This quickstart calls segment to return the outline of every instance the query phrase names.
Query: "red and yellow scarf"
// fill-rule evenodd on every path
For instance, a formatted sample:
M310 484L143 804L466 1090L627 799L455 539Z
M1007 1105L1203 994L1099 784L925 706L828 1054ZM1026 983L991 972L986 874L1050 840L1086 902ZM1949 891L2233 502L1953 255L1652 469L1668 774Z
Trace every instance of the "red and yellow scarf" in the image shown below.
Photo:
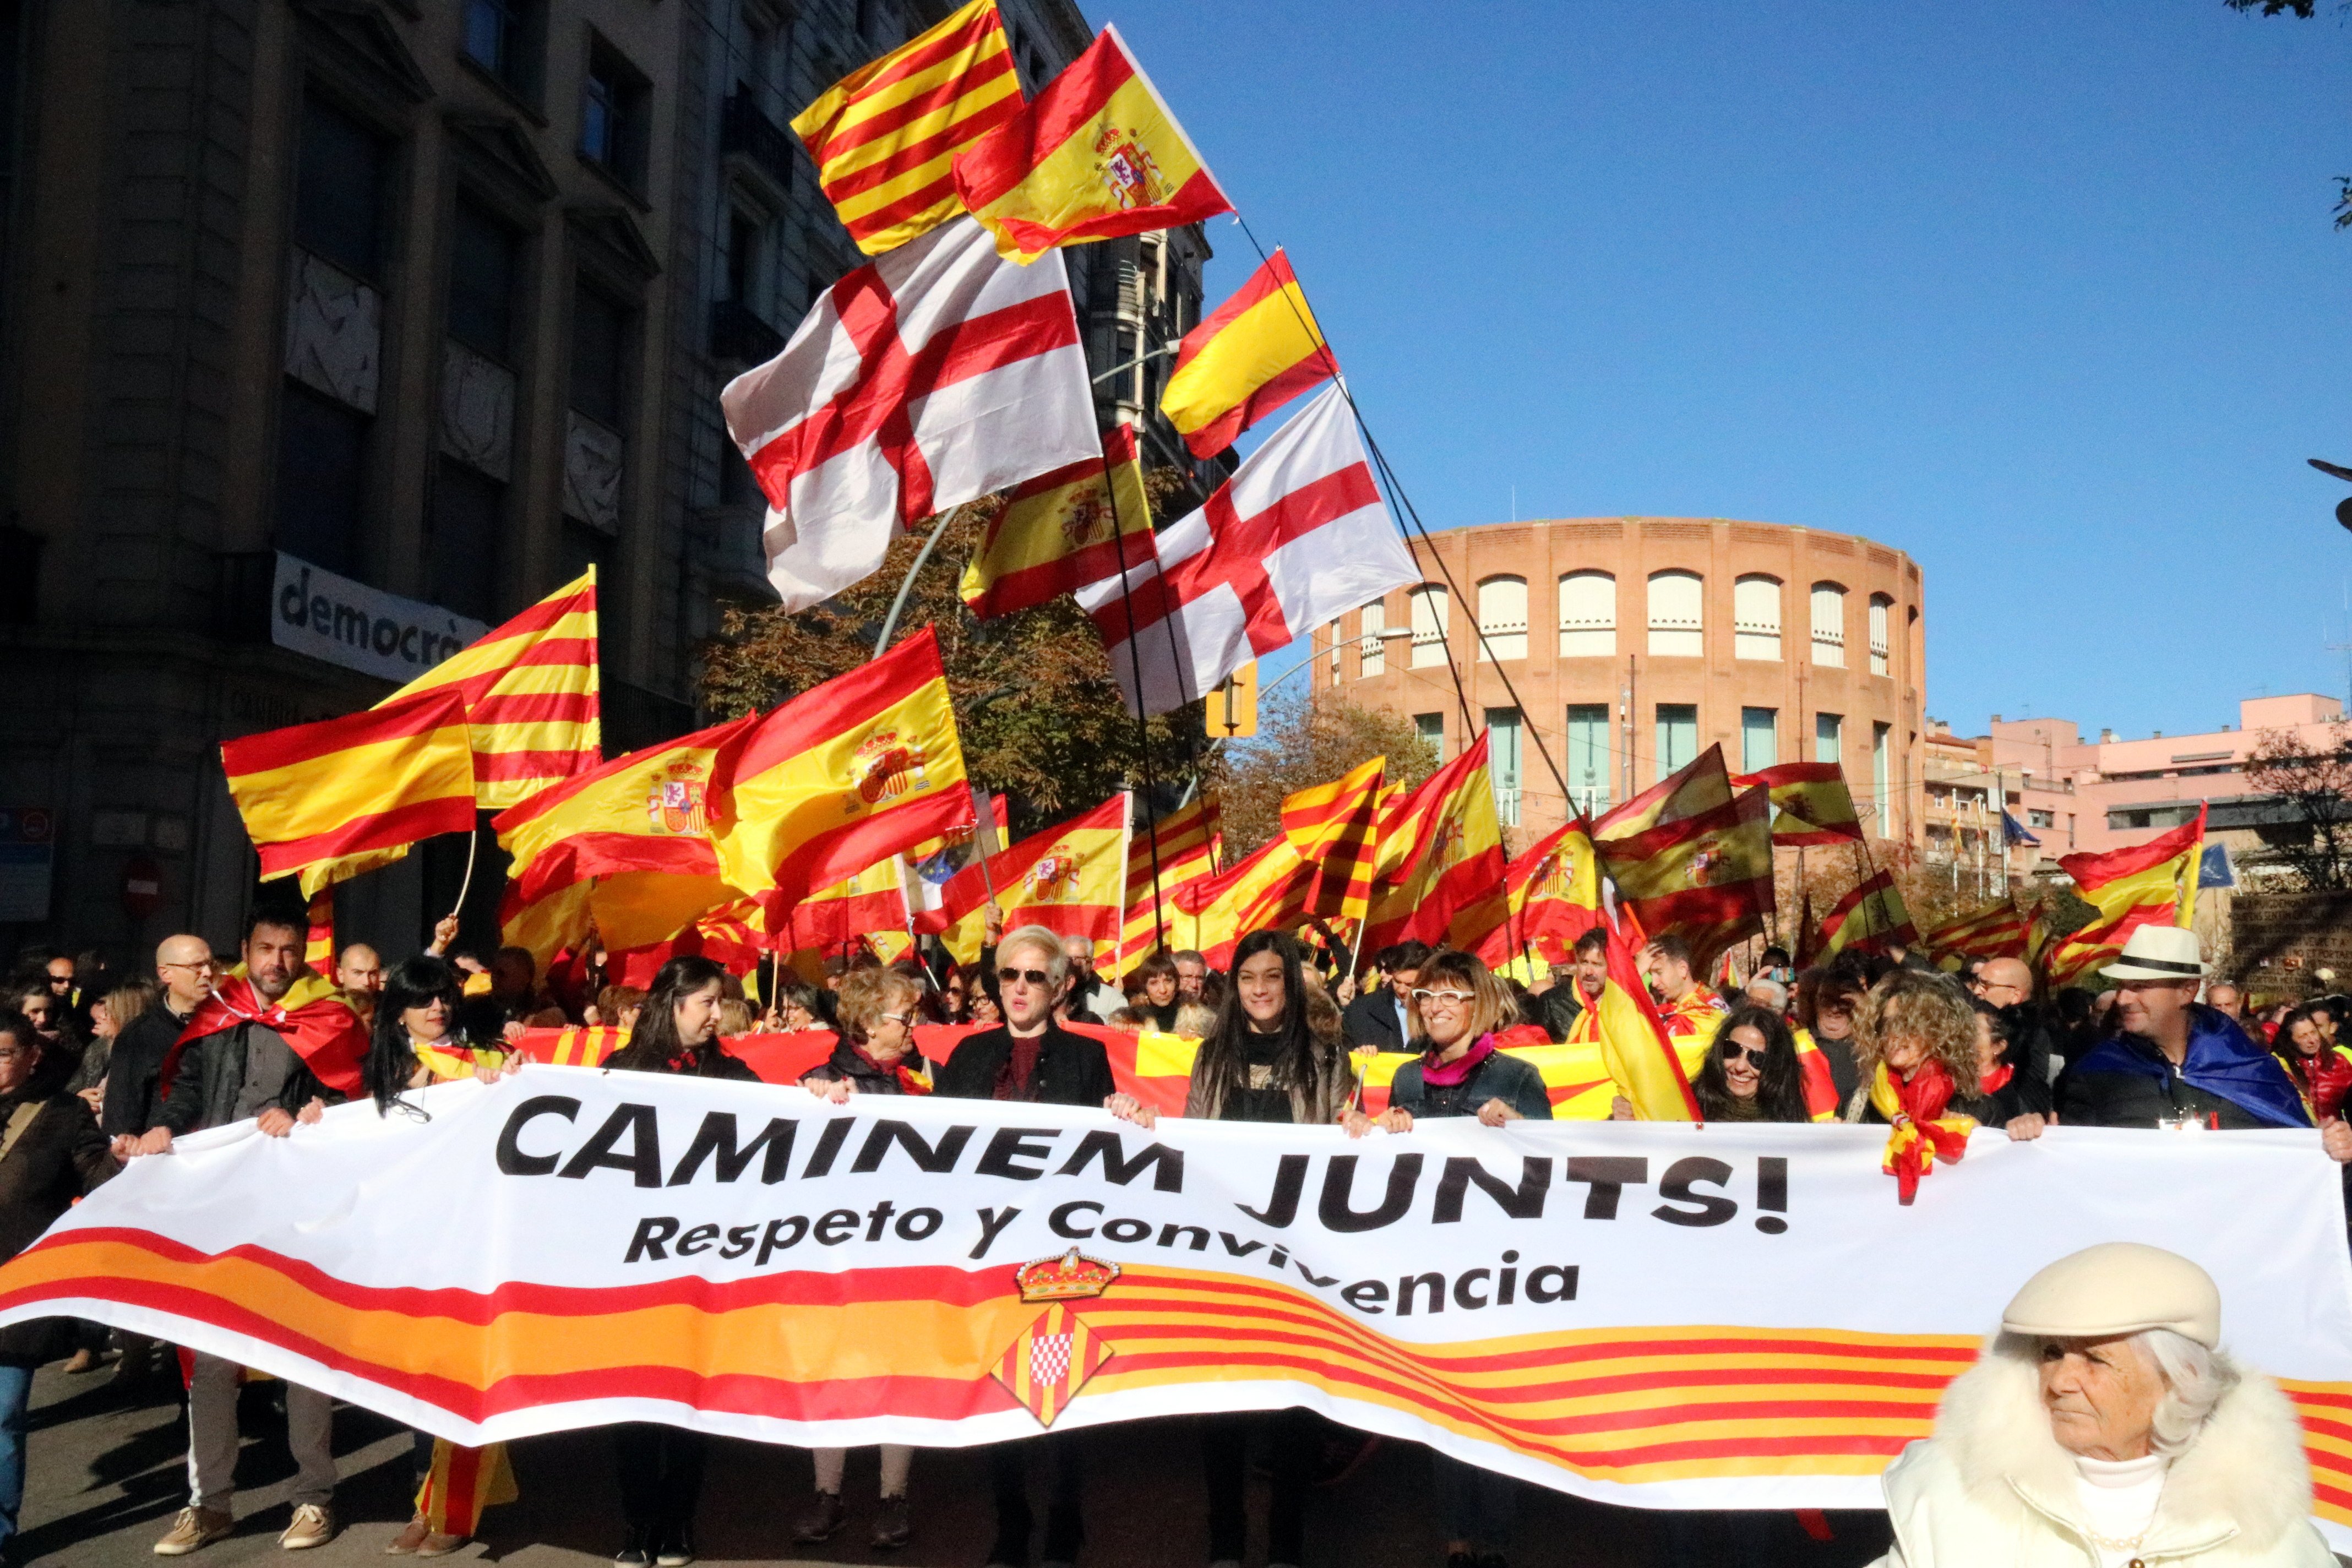
M1968 1136L1977 1124L1969 1116L1945 1114L1957 1087L1948 1070L1933 1059L1921 1064L1907 1081L1894 1075L1882 1059L1873 1069L1869 1101L1892 1127L1881 1168L1897 1179L1899 1203L1909 1206L1915 1200L1921 1179L1931 1171L1937 1158L1954 1163L1965 1155Z

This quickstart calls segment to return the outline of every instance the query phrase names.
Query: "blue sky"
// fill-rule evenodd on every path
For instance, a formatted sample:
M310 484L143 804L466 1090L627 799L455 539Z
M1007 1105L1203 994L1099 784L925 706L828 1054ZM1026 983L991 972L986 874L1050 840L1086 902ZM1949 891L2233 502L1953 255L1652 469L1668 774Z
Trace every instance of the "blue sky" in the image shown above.
M1277 0L1088 5L1119 26L1265 245L1286 244L1379 437L1433 528L1532 517L1636 513L1753 518L1861 533L1911 552L1926 574L1929 713L1977 733L1990 715L2057 714L2131 735L2215 729L2257 691L2345 691L2352 541L2330 513L2350 489L2304 466L2307 455L2352 461L2352 233L2332 230L2333 175L2352 171L2352 31L2327 0L2317 21L2246 17L2212 0L1980 0L1935 6L1901 0L1640 0L1637 4L1307 5ZM1218 219L1208 294L1221 300L1255 261L1239 230Z

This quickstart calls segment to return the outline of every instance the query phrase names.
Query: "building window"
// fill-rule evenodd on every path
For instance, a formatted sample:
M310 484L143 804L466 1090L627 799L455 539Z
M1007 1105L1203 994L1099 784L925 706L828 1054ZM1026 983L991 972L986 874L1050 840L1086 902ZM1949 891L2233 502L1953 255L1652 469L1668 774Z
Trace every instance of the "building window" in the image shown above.
M573 308L570 386L570 405L617 433L624 430L630 316L625 308L583 283L576 289Z
M1842 715L1818 711L1815 725L1815 762L1842 764Z
M1840 668L1844 667L1844 589L1835 583L1815 583L1811 593L1811 662L1819 666Z
M447 315L448 335L467 347L511 366L514 361L513 342L517 284L520 270L520 238L473 201L461 197L457 204L453 231Z
M2028 826L2032 828L2054 828L2054 813L2044 810L2028 810Z
M603 168L633 191L641 188L646 138L646 123L650 95L648 79L601 37L592 37L588 67L583 88L580 151L583 157Z
M1671 570L1653 574L1648 581L1648 651L1652 656L1702 657L1704 653L1702 597L1703 579L1696 574Z
M1444 760L1444 725L1443 713L1422 713L1414 715L1414 725L1420 739L1430 747L1433 753L1441 763Z
M1524 659L1528 655L1528 602L1526 580L1516 576L1497 576L1483 580L1478 585L1478 616L1481 643L1478 658L1481 662Z
M1872 749L1873 788L1878 822L1878 834L1883 838L1894 837L1891 794L1891 726L1882 723L1873 725Z
M1868 629L1871 674L1878 676L1890 675L1890 621L1893 601L1884 595L1872 595L1868 607Z
M540 35L540 0L465 0L464 50L467 57L527 101L536 100L536 44Z
M1662 780L1693 763L1696 757L1697 708L1691 704L1659 704L1656 709L1656 777Z
M1752 773L1777 765L1777 709L1744 707L1742 710L1741 745L1742 773Z
M1564 657L1612 657L1615 656L1616 588L1612 574L1596 571L1583 571L1562 575L1558 582L1559 654Z
M725 272L727 299L748 305L753 304L759 274L759 264L766 226L740 209L730 207Z
M352 577L364 576L360 552L361 523L365 494L365 456L371 418L289 379L284 384L279 413L280 448L278 470L275 540L278 548L330 571Z
M1567 708L1568 782L1573 808L1594 817L1606 811L1611 804L1612 758L1611 713L1607 704L1577 704Z
M1385 629L1385 601L1375 601L1360 610L1359 651L1360 676L1367 678L1380 676L1385 673L1385 643L1380 634Z
M1443 586L1424 585L1411 591L1408 596L1411 609L1412 647L1409 664L1413 668L1444 666L1447 663L1448 594Z
M1484 713L1489 738L1489 764L1499 819L1504 826L1517 826L1520 820L1523 742L1521 715L1517 708L1487 708Z
M475 620L499 620L497 585L499 580L507 486L453 458L443 458L436 472L426 540L426 597L433 603Z
M313 94L306 97L299 137L299 164L293 221L294 237L297 244L359 278L373 279L379 275L383 255L384 197L389 154L388 143L373 131Z
M1781 582L1769 575L1754 574L1738 577L1734 584L1735 658L1773 661L1781 659Z

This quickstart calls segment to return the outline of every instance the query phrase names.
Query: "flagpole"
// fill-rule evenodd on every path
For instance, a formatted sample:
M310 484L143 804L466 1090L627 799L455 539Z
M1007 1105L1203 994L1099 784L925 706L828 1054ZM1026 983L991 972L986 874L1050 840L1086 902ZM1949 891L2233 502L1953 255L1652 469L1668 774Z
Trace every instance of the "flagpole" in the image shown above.
M468 857L460 889L450 914L452 918L459 917L465 900L470 889L470 881L475 868L480 837L478 820L469 834Z
M887 648L898 623L909 599L917 578L959 509L951 508L937 515L936 524L911 563L894 599L876 642L873 657L878 658Z
M1155 915L1155 930L1159 928L1162 878L1157 837L1156 782L1151 766L1146 703L1139 641L1132 603L1131 583L1125 548L1125 531L1118 507L1118 490L1108 450L1101 454L1105 489L1111 514L1114 548L1118 563L1122 611L1126 625L1139 745L1139 770L1142 777ZM1171 660L1171 676L1177 680L1180 695L1186 687L1182 659ZM1173 646L1174 631L1172 626L1168 629Z

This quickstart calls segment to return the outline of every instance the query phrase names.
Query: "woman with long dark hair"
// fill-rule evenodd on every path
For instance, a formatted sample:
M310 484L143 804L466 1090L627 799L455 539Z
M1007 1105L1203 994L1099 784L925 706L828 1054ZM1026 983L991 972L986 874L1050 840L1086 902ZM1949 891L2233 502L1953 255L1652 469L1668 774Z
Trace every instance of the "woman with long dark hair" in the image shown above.
M707 1462L709 1440L704 1434L655 1423L625 1423L612 1428L626 1538L614 1563L679 1568L695 1561L691 1527ZM728 973L720 965L698 955L668 960L656 973L627 1047L605 1060L607 1068L751 1081L758 1079L747 1065L719 1048L719 1022Z
M1812 1120L1805 1099L1794 1037L1779 1009L1742 1003L1727 1016L1694 1080L1693 1089L1704 1120L1805 1122Z
M2284 1068L2316 1123L2338 1113L2352 1084L2352 1062L2340 1047L2328 1045L2318 1015L2323 1009L2306 1005L2288 1013L2277 1031L2273 1053Z

